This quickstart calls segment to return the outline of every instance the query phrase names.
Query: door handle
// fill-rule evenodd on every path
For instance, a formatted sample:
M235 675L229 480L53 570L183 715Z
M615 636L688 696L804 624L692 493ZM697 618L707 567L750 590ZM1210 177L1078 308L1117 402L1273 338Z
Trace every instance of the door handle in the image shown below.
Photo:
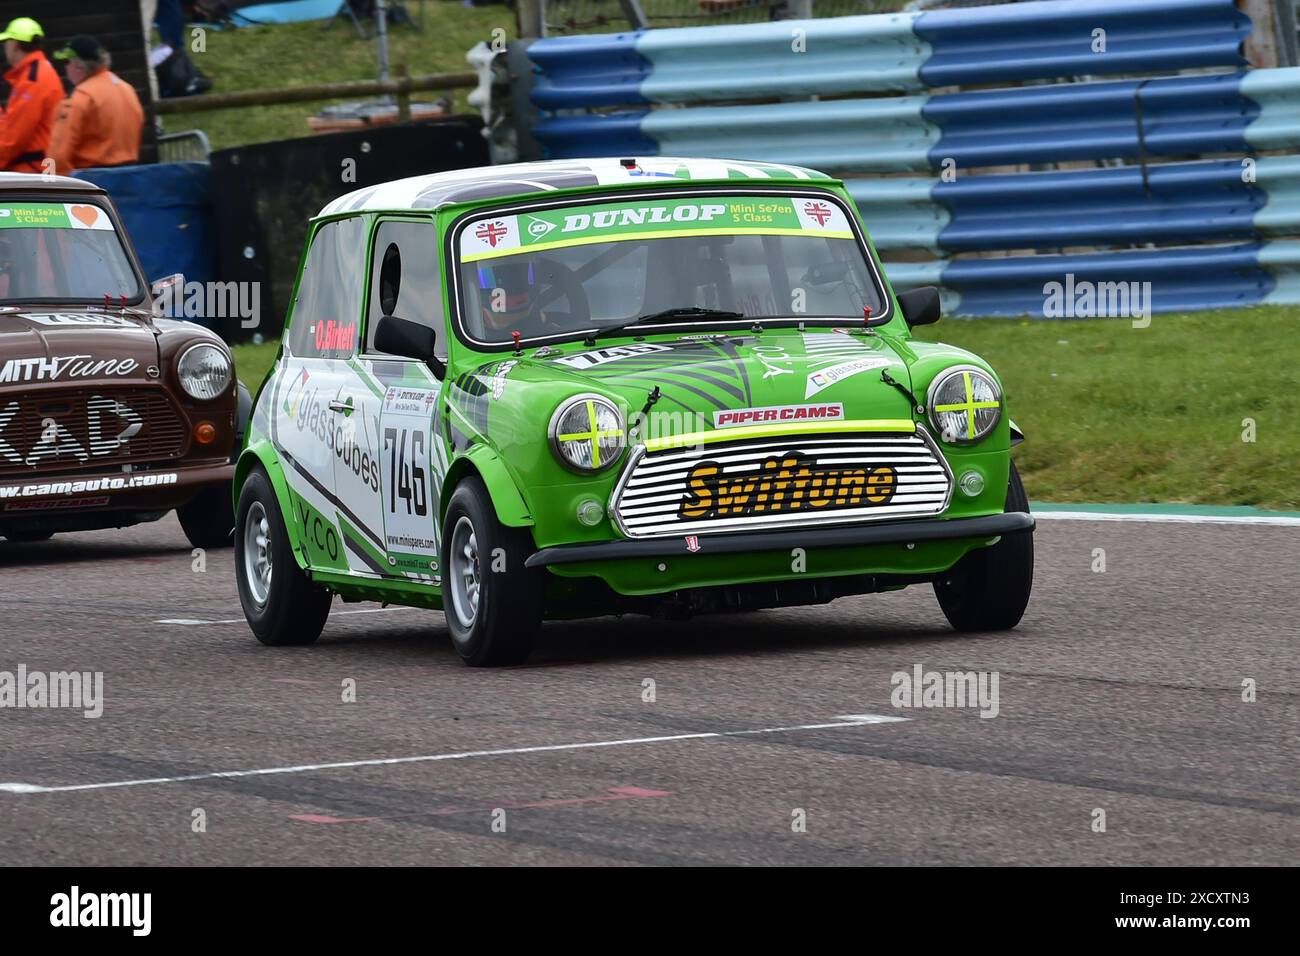
M328 401L328 408L332 411L338 413L347 412L352 410L352 406L336 399Z

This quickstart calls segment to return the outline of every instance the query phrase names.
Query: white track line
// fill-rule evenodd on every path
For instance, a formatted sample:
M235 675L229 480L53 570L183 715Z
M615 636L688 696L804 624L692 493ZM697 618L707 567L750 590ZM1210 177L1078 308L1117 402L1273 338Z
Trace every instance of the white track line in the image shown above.
M246 619L242 617L237 619L211 620L187 619L164 619L155 621L154 623L162 624L192 626L201 625L246 624ZM367 614L415 610L419 609L406 606L392 606L394 607L337 611L331 611L330 618L344 615Z
M1112 521L1121 522L1207 524L1300 526L1300 517L1283 516L1223 515L1099 512L1075 511L1046 511L1032 513L1036 520Z
M148 778L73 785L45 786L18 782L0 783L0 792L22 794L68 792L246 777L291 774L350 768L433 762L474 758L602 748L666 742L839 728L907 721L911 718L888 715L859 714L837 716L834 722L721 732L706 732L675 735L447 753L420 756L370 759L341 762L202 773L170 777Z

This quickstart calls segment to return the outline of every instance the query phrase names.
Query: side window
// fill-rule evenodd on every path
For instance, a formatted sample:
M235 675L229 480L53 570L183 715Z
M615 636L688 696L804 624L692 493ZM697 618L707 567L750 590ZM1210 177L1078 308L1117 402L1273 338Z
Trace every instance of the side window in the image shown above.
M368 310L366 351L374 352L374 337L380 318L385 315L392 315L433 328L436 334L435 351L437 357L446 360L447 350L436 227L433 222L383 221L377 227L373 249L371 292Z
M348 358L356 352L365 263L364 259L365 225L360 217L325 223L317 230L305 261L297 297L293 309L289 348L294 356L324 358Z

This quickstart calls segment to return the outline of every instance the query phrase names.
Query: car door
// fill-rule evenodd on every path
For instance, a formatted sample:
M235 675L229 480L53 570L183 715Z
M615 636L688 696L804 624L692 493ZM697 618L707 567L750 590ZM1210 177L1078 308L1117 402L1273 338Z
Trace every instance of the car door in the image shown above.
M293 516L311 567L342 572L380 573L374 555L382 552L382 523L359 488L377 484L376 428L364 422L357 374L351 365L357 351L366 263L364 253L365 221L358 217L322 223L313 234L290 312L289 332L274 384L272 435L292 496Z
M375 408L379 465L377 505L382 514L386 574L415 583L439 585L439 489L448 464L434 427L442 385L425 362L379 352L372 344L380 317L391 314L435 329L437 356L446 361L445 328L436 226L431 219L386 218L376 223L371 250L371 281L366 324L366 345L357 363L372 385L366 406Z

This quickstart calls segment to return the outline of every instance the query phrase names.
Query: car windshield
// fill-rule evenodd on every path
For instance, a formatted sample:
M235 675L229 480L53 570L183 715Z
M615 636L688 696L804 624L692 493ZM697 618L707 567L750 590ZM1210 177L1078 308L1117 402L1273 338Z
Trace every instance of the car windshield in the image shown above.
M142 293L138 277L104 208L90 203L0 202L0 302L67 301L102 301L106 294L116 302L123 296L135 302Z
M525 340L561 340L671 310L717 310L742 316L683 314L666 316L656 322L686 328L746 324L755 319L863 321L865 308L878 317L882 311L882 293L849 219L850 213L831 195L690 195L577 205L470 219L456 237L461 328L471 341L487 344L509 343L515 331Z

